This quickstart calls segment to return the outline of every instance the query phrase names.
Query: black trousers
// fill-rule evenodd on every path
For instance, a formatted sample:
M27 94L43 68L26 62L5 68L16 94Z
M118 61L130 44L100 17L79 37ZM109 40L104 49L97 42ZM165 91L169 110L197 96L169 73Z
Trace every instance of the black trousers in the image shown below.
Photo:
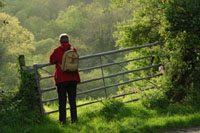
M76 99L77 83L76 81L66 81L68 82L64 82L56 84L57 88L59 104L59 118L60 122L65 122L66 120L66 105L67 99L66 97L68 93L68 98L70 106L71 121L72 123L77 121L77 116Z

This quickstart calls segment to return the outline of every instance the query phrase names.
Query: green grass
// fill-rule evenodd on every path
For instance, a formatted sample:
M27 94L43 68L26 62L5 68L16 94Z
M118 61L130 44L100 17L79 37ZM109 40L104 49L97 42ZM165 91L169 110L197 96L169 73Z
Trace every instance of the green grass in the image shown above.
M51 114L44 117L41 122L37 124L33 123L28 125L24 123L23 124L19 122L15 123L10 123L9 125L5 125L1 128L0 133L17 133L21 132L34 133L159 133L168 131L172 130L176 130L183 127L187 127L200 126L200 110L192 107L184 107L180 105L172 105L165 109L149 110L144 107L140 102L133 102L131 103L127 103L119 107L114 109L110 108L110 112L109 111L105 112L105 107L102 103L98 103L81 107L78 108L78 123L74 124L70 124L70 118L67 119L66 125L60 125L58 122L58 113ZM45 107L46 111L51 110L57 109L57 105L53 105L49 107ZM112 113L109 118L107 117L111 111ZM69 115L69 111L66 113ZM107 106L109 108L108 103Z

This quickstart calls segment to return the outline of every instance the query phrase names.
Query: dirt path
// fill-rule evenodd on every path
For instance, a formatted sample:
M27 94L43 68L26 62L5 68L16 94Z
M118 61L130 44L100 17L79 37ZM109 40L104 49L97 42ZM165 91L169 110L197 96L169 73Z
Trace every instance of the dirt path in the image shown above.
M195 127L191 128L183 129L185 128L181 129L178 129L180 130L167 132L165 133L200 133L200 127Z

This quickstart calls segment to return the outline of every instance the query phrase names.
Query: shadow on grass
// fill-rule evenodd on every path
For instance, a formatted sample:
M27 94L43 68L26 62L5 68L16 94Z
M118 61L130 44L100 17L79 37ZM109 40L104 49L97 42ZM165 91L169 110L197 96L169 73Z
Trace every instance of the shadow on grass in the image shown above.
M120 133L133 133L131 132L138 133L160 133L172 130L177 130L181 128L185 128L197 126L200 126L200 114L199 107L186 106L178 105L173 105L164 109L160 109L150 110L143 108L139 108L133 107L132 114L131 116L133 116L132 120L128 120L128 124L124 125L126 126L121 126L120 131Z
M157 109L158 113L161 114L165 114L174 115L178 114L181 115L188 114L192 114L198 112L199 112L200 108L195 106L187 106L176 104L178 105L171 105L169 106L165 109Z
M79 132L85 133L86 132L104 132L108 131L112 132L129 133L160 133L185 127L189 127L197 125L200 125L200 113L198 109L193 107L174 106L170 106L165 109L160 109L150 110L146 108L140 104L134 106L130 103L111 111L111 112L107 112L106 116L101 114L101 109L90 111L86 111L78 116L78 123L72 125L68 117L66 125L60 125L57 120L55 120L48 116L44 117L41 123L41 125L37 125L27 130L26 132L45 132L52 133ZM111 118L107 118L108 115ZM114 114L108 114L112 113Z
M187 128L191 127L200 126L200 114L198 118L197 115L188 115L188 116L177 118L172 118L167 120L162 124L157 123L156 125L156 123L151 125L152 124L148 125L146 124L137 128L136 130L140 132L147 133L160 133L169 131L174 130L178 130L182 128ZM132 130L127 130L130 131Z
M63 128L62 130L60 123L59 125L58 121L52 120L49 116L45 116L40 123L41 124L34 125L31 127L29 131L26 132L35 133L47 133L45 132L52 133L59 133L63 132Z

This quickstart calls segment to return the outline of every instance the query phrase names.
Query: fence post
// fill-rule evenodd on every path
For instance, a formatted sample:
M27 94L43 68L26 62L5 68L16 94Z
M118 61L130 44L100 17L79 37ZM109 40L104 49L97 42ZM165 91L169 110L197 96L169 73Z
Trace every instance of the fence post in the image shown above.
M23 69L24 66L25 68L25 59L24 55L19 55L18 59L20 68L20 75L22 73Z
M103 65L102 61L102 57L100 56L99 55L100 61L101 69L103 80L104 88L106 86L104 77L104 73L102 65ZM106 87L104 90L105 90L106 100L108 98L107 93Z
M43 104L42 101L42 97L40 85L40 78L39 80L40 76L38 72L38 67L36 63L33 67L35 72L35 76L37 88L39 96L40 107L40 111L43 116L44 114Z
M35 71L34 71L33 67L29 67L25 65L25 56L23 55L19 55L18 57L18 61L20 72L20 79L21 77L20 81L19 94L26 97L24 97L25 99L23 100L26 100L27 104L32 104L34 106L38 106L38 110L39 109L38 96L39 95L37 90L36 89L37 87L35 75ZM37 95L33 94L36 93L37 93Z

